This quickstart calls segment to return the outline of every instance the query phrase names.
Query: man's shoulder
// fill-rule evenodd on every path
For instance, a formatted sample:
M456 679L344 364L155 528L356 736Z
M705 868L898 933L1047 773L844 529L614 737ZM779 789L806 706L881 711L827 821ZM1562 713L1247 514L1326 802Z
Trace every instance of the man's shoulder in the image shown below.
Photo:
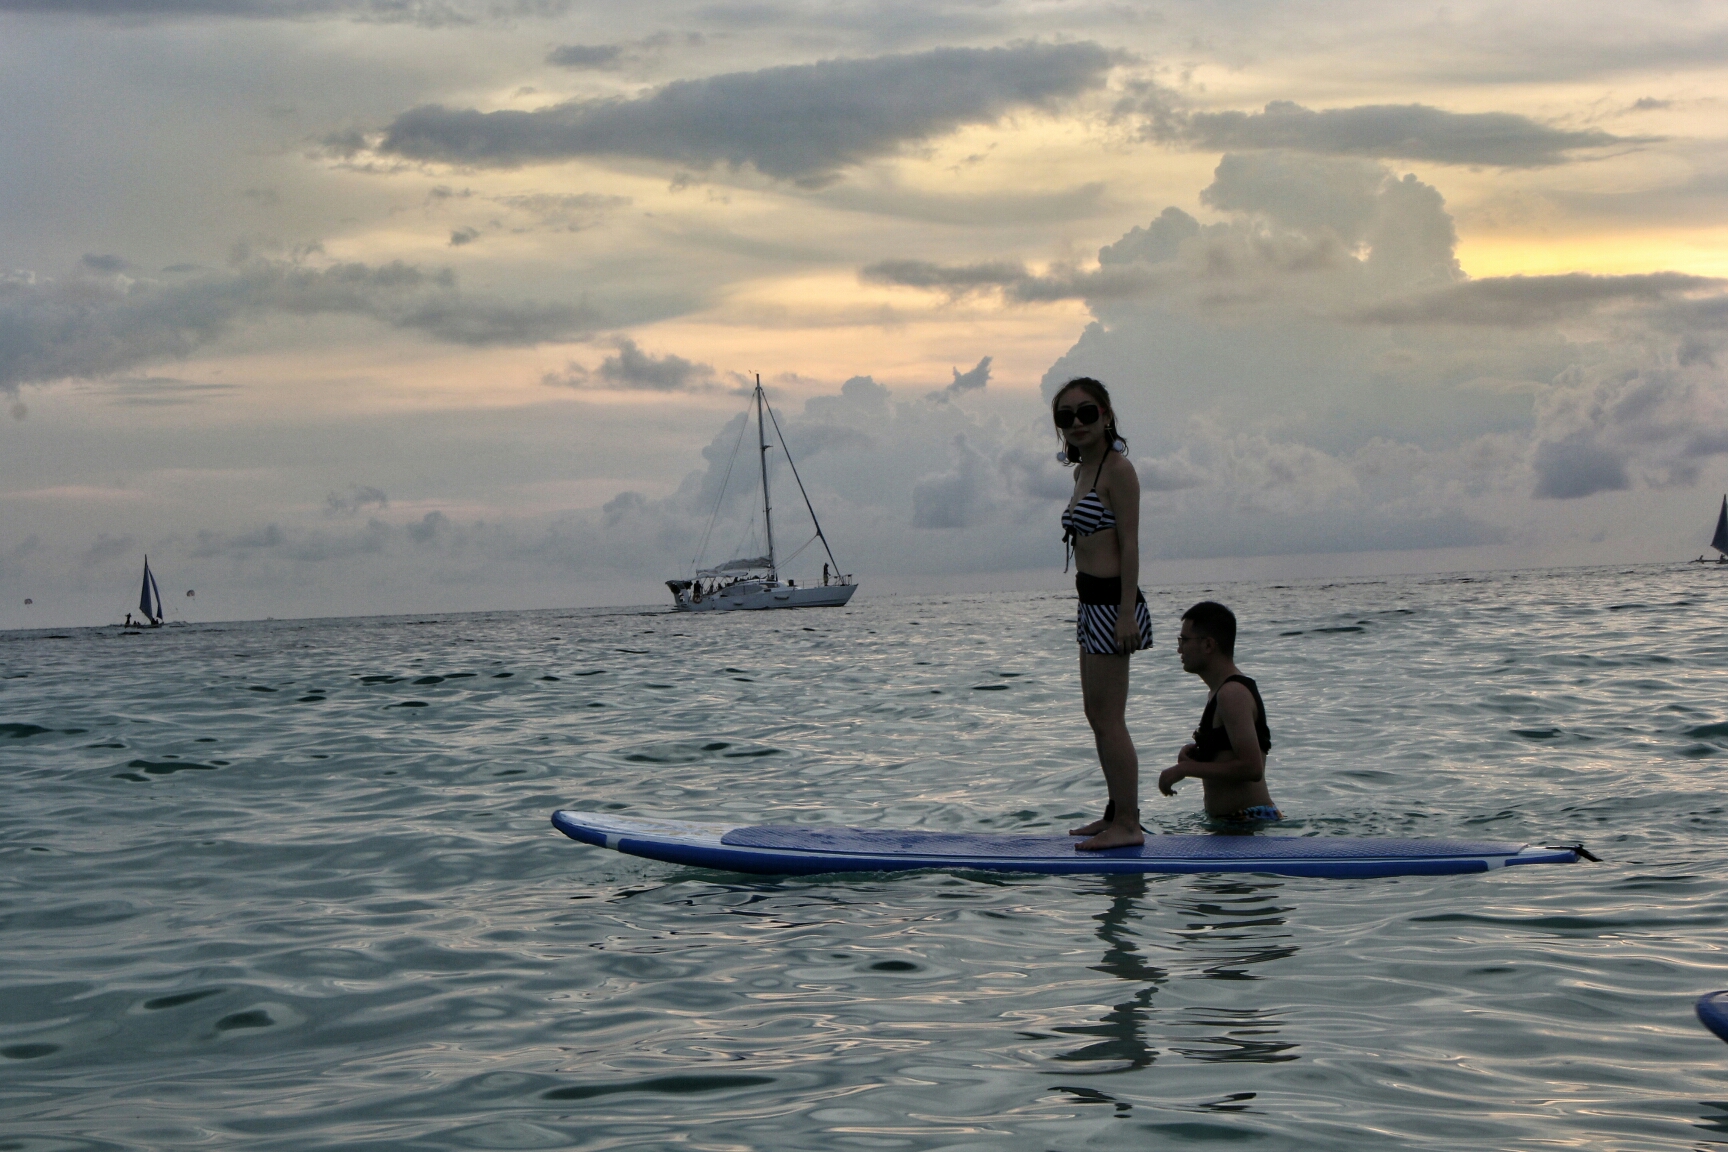
M1221 704L1252 704L1256 694L1244 680L1252 680L1238 672L1232 674L1232 677L1221 684L1216 694Z

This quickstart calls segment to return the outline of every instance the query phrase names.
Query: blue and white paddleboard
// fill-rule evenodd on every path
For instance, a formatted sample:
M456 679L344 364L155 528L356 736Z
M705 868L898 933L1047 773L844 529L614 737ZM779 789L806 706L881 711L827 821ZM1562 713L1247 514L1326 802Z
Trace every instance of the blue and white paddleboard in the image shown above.
M741 826L560 810L552 815L552 825L575 840L641 857L678 864L750 873L783 875L947 869L1042 873L1269 873L1295 876L1351 878L1484 872L1511 865L1577 862L1580 850L1569 847L1533 847L1513 842L1273 835L1148 835L1143 846L1087 853L1075 850L1081 838L1064 835L1009 835L831 827Z
M1700 1022L1719 1038L1728 1041L1728 990L1709 993L1702 997L1696 1002L1695 1010Z

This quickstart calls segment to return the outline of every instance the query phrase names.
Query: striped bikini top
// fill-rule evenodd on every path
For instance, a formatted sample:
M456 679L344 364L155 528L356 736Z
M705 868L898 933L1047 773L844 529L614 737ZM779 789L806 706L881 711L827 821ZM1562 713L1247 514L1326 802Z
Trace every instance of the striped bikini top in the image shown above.
M1064 540L1069 542L1080 537L1089 536L1105 529L1116 527L1116 520L1112 511L1104 505L1096 490L1096 486L1104 464L1104 458L1100 458L1093 485L1086 495L1062 513L1061 522L1064 528ZM1110 450L1107 446L1105 453L1106 459Z
M1115 527L1116 522L1113 512L1103 504L1094 488L1072 507L1064 511L1061 521L1065 530L1064 539L1089 536L1105 529Z
M1096 485L1105 460L1101 457L1092 488L1070 508L1064 510L1060 518L1064 529L1063 539L1065 547L1065 573L1072 561L1074 540L1117 526L1113 511L1104 505L1096 490ZM1107 446L1105 454L1106 459L1110 450Z

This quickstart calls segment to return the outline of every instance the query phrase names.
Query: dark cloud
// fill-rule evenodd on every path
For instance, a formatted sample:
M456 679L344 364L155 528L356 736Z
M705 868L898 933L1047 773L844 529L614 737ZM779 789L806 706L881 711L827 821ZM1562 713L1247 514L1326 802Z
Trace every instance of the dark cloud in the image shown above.
M1019 262L1001 261L952 266L910 259L890 259L866 266L858 273L863 282L942 291L956 298L970 293L1000 290L1006 300L1025 303L1084 298L1111 298L1141 294L1156 286L1158 280L1141 269L1123 266L1106 267L1091 271L1057 265L1044 275L1033 274Z
M481 235L478 230L470 226L464 226L451 231L449 241L450 246L462 246L472 243Z
M1663 304L1690 294L1723 287L1728 280L1672 272L1605 276L1578 273L1544 276L1518 276L1482 278L1360 309L1349 318L1365 323L1474 325L1519 328L1549 324L1603 307L1619 304Z
M574 101L540 110L483 112L427 105L403 113L388 127L378 150L415 160L502 166L603 155L649 157L693 168L749 165L771 177L821 185L837 171L972 124L992 123L1017 108L1052 109L1068 98L1101 86L1115 58L1099 45L1090 42L1058 45L1028 43L993 49L946 48L915 54L822 62L675 82L638 99Z
M996 495L1002 488L1002 481L991 460L971 445L963 433L955 438L953 444L954 467L948 472L927 476L919 480L912 488L912 527L930 529L959 529L971 527L987 521L996 506Z
M1199 236L1202 229L1195 218L1175 207L1168 207L1148 226L1136 226L1116 242L1101 249L1098 255L1100 265L1139 263L1159 263L1173 260L1182 244Z
M1023 263L1016 261L994 261L963 265L943 265L915 259L888 259L867 266L860 270L859 277L863 282L906 287L933 289L962 294L980 290L1009 287L1027 280L1031 276Z
M1094 182L1051 193L1003 192L956 195L904 188L892 185L872 187L855 182L845 182L811 193L814 200L824 206L865 213L944 224L972 227L985 220L996 226L1012 224L1052 224L1095 217L1106 210L1104 183Z
M946 401L968 392L986 387L991 375L992 356L984 356L973 368L964 373L960 372L957 368L951 369L953 378L950 384L938 391L930 394L929 398L938 401Z
M1533 495L1538 498L1575 499L1606 491L1626 490L1631 486L1624 454L1592 441L1586 434L1578 434L1560 441L1538 444L1533 462L1537 480Z
M352 485L345 493L340 494L333 492L327 496L325 512L326 516L353 516L365 507L373 507L381 510L389 507L389 500L387 494L377 487Z
M631 204L631 197L594 193L568 193L562 194L530 193L494 197L495 202L532 217L538 227L574 232L589 228L600 222L608 212Z
M548 64L575 69L602 69L612 67L618 63L623 51L622 46L615 44L593 45L570 44L557 47L547 57Z
M259 556L291 561L318 562L349 559L357 556L383 553L395 529L374 517L361 527L351 531L333 532L321 530L284 529L273 522L244 533L200 530L186 555L198 559L221 557L243 561Z
M1697 483L1702 460L1728 452L1728 396L1720 376L1707 363L1687 366L1646 368L1638 371L1611 371L1594 380L1564 379L1543 399L1531 464L1536 475L1535 497L1569 499L1633 487L1635 480L1656 488Z
M630 338L622 338L617 342L618 354L604 358L596 374L608 386L656 391L684 391L706 386L716 375L711 366L694 362L672 354L657 358L646 353Z
M587 306L507 301L464 294L449 270L429 271L400 262L376 266L354 263L313 266L301 261L251 258L226 271L193 270L165 281L81 274L54 281L26 273L0 275L0 389L12 391L21 383L105 375L187 355L248 320L272 314L345 314L369 317L391 327L422 332L436 340L477 346L524 345L575 338L591 331L597 318Z
M79 566L88 567L98 565L125 555L135 547L136 542L131 536L111 537L104 533L79 557Z
M453 525L444 513L434 510L425 514L420 521L408 524L405 529L407 536L413 543L422 545L434 542L440 535L448 533Z
M571 0L0 0L0 12L118 18L130 22L148 19L182 19L205 18L275 20L300 20L344 18L373 23L414 24L426 27L462 26L491 21L557 17L569 11Z
M1132 109L1144 119L1149 138L1202 151L1232 151L1278 149L1332 155L1516 168L1544 167L1573 162L1580 152L1655 142L1655 137L1619 137L1600 130L1560 130L1515 113L1456 113L1423 105L1369 105L1316 111L1285 100L1269 103L1262 112L1186 112L1175 107L1171 94L1158 90L1142 97Z
M119 256L109 255L86 254L80 258L81 267L100 273L106 273L111 274L125 271L129 266L128 262Z
M86 388L106 395L113 404L140 407L157 407L193 404L223 396L238 390L240 385L229 383L196 382L161 376L115 378L92 383Z

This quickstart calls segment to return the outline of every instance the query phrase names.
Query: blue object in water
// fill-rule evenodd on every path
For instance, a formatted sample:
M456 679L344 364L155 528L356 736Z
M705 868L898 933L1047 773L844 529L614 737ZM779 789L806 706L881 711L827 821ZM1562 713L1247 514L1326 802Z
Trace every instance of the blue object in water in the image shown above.
M1581 852L1573 847L1534 847L1511 842L1384 838L1253 835L1156 835L1137 847L1083 853L1074 847L1082 838L1063 835L1011 835L799 826L735 826L562 810L552 814L553 826L578 841L664 862L750 873L781 875L945 869L1072 874L1241 872L1345 878L1485 872L1509 865L1577 862Z
M1701 1023L1719 1038L1728 1041L1728 990L1709 993L1699 998L1696 1004L1696 1013Z

